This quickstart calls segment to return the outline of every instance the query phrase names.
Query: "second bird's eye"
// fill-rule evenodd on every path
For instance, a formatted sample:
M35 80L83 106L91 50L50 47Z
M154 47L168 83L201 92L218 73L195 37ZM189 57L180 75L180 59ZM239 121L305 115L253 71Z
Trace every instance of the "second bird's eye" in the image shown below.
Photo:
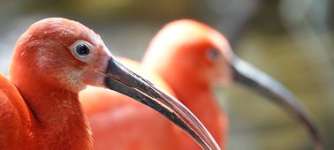
M217 60L220 56L220 54L219 50L215 49L209 49L207 55L209 60L213 61Z
M92 52L93 48L93 47L89 42L81 40L76 41L74 44L73 43L70 47L72 53L75 57L76 58L80 60L81 61L85 62L89 60L89 57Z

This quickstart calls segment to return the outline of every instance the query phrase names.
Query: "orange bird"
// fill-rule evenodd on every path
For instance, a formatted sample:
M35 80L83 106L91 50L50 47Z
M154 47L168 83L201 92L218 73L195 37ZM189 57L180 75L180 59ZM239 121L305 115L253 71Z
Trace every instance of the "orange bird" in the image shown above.
M58 149L77 150L92 149L92 144L91 133L81 107L79 100L79 92L88 85L103 87L117 91L133 98L143 103L156 110L181 127L196 139L199 144L205 149L219 150L219 148L211 136L200 122L183 105L173 98L156 89L153 84L134 73L116 61L107 48L98 34L81 24L77 22L61 18L49 18L37 22L30 26L26 32L18 39L14 52L12 63L10 69L10 81L0 75L0 149L7 150L43 150L49 149L54 150Z
M221 146L223 150L227 139L228 120L226 115L221 110L214 95L214 87L218 84L227 85L233 81L238 82L251 88L266 96L286 109L300 121L304 124L316 142L317 146L321 146L319 134L313 122L309 119L307 114L292 94L279 83L257 69L243 61L233 54L227 41L223 35L204 24L191 20L179 20L168 24L155 36L150 45L141 65L133 61L122 58L122 62L131 68L158 85L167 92L174 95L193 112L198 116ZM86 88L80 95L84 110L87 114L93 131L93 135L95 142L95 148L99 150L115 149L116 150L130 150L134 149L139 150L174 150L181 149L194 150L199 148L194 142L177 128L162 118L155 112L130 100L126 97L116 93L97 88ZM115 99L115 101L108 101L108 99Z

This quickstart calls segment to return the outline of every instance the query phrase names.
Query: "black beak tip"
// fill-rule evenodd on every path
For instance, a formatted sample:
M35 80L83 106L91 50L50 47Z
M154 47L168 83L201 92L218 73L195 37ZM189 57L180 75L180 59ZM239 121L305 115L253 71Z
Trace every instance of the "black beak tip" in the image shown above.
M233 79L239 83L250 88L254 90L260 94L265 96L286 110L305 126L318 150L322 149L323 143L320 132L313 121L310 118L308 113L303 105L299 102L295 96L280 83L276 81L269 76L262 72L258 70L254 67L235 56L232 60L231 65L233 72Z

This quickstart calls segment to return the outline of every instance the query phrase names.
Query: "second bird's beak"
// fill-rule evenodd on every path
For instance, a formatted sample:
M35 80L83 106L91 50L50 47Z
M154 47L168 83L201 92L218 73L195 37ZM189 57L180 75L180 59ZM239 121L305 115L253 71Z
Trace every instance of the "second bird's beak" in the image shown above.
M254 90L255 91L265 96L285 109L305 126L310 134L313 140L316 145L316 149L322 149L322 144L320 134L314 123L310 118L304 106L298 101L294 95L281 84L273 79L269 76L242 60L236 56L233 56L230 64L232 68L234 81L235 81Z
M163 115L175 124L187 132L203 149L208 150L220 150L219 146L211 135L199 120L183 105L179 101L172 97L165 94L159 90L150 82L144 79L138 75L128 69L113 58L110 58L106 72L105 82L105 86L110 89L119 92L132 98L154 109Z

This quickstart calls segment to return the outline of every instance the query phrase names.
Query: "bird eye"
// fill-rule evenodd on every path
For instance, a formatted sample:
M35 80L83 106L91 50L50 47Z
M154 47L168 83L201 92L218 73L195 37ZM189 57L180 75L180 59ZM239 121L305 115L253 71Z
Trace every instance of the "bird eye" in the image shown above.
M207 55L208 59L212 61L213 61L217 60L220 56L220 54L219 50L215 49L209 49Z
M93 47L89 42L80 40L78 41L77 41L73 44L72 45L70 48L73 55L78 59L82 61L87 61L87 57L92 53L92 47Z

